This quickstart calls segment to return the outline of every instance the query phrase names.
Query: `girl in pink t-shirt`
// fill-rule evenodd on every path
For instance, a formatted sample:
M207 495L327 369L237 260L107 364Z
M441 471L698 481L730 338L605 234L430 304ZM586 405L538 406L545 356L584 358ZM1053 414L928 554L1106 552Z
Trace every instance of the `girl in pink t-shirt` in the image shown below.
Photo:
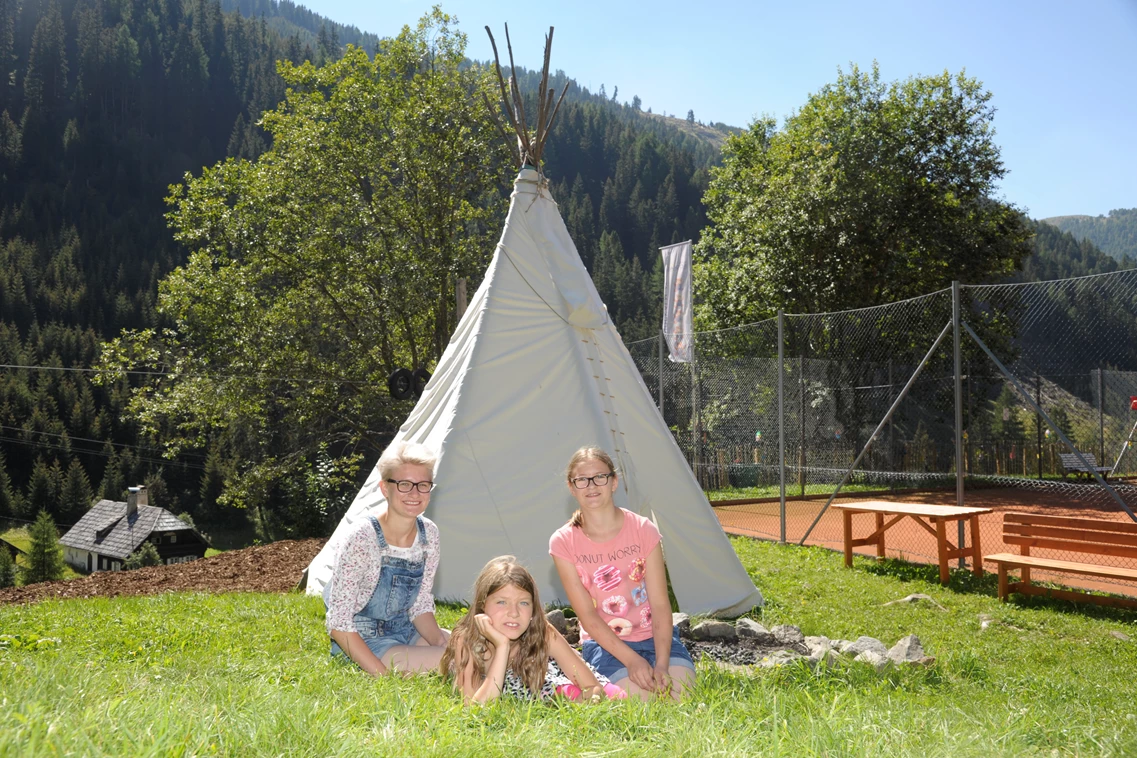
M660 533L650 520L614 505L613 496L617 486L617 473L610 457L601 448L585 447L575 452L567 468L568 487L580 507L569 522L551 535L549 548L561 580L581 625L583 659L614 683L644 699L666 692L676 698L695 682L694 664L672 625Z

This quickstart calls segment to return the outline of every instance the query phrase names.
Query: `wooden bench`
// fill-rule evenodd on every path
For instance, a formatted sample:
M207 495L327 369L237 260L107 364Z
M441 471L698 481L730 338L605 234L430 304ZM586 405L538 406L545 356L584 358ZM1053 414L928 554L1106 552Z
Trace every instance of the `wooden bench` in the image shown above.
M1095 471L1101 474L1103 478L1107 478L1112 470L1109 466L1099 466L1094 455L1090 453L1080 452L1088 465L1083 464L1076 454L1072 453L1059 453L1059 457L1062 465L1066 473L1072 472L1076 474L1083 474L1088 478L1092 478Z
M1114 579L1137 581L1137 568L1127 568L1096 563L1036 557L1030 555L1031 548L1043 548L1082 554L1137 559L1137 523L1078 517L1048 516L1010 512L1004 514L1003 543L1018 546L1021 554L1003 553L985 556L985 560L998 564L999 599L1005 601L1011 592L1047 596L1076 601L1084 601L1113 606L1137 608L1137 599L1100 596L1075 591L1044 588L1031 584L1031 570L1035 569ZM1020 568L1021 580L1015 583L1008 580L1007 568Z

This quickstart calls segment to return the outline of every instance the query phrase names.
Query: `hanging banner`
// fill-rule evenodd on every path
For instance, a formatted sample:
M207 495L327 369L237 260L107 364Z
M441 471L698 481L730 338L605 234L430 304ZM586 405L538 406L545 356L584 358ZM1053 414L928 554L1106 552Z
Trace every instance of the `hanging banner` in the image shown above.
M693 330L691 272L692 244L690 240L661 248L664 267L664 286L662 330L668 345L672 362L692 362L692 334Z

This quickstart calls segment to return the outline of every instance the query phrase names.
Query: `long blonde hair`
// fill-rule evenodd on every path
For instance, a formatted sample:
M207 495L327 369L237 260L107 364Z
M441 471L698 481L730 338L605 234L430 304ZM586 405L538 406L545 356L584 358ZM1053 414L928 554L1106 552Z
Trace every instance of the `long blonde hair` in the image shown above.
M593 446L585 446L577 450L570 459L565 471L566 481L571 488L571 481L575 468L585 461L596 460L605 464L613 475L618 475L615 464L606 451L599 447ZM583 523L582 511L578 508L572 516L569 523L574 527L581 527Z
M529 626L514 644L509 665L533 694L538 694L544 685L549 657L546 634L548 625L533 577L513 556L501 556L491 560L483 567L474 585L474 598L466 615L456 624L440 663L440 671L444 677L457 676L471 661L479 679L484 680L486 676L486 653L493 645L481 632L475 621L475 615L485 612L486 598L504 586L513 586L531 595L533 612Z

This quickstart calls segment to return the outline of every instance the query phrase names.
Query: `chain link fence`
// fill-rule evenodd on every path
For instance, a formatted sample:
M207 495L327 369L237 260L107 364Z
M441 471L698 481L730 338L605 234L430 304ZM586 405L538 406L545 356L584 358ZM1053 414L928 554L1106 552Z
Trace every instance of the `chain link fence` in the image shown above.
M671 363L661 337L627 345L676 439L728 530L766 538L841 547L840 516L826 505L842 482L840 497L957 504L957 460L962 460L963 504L994 508L981 522L983 553L1002 551L1002 509L1129 520L1137 504L1137 270L1055 281L959 287L960 329L954 329L952 288L897 303L837 313L791 315L730 329L696 333L692 363ZM919 528L890 537L889 554L935 563L936 541ZM1071 453L1062 435L1093 465L1108 467L1104 483L1065 468L1061 454ZM956 401L955 340L959 339L961 396ZM1137 567L1132 559L1097 556L1096 561ZM961 451L956 446L956 412L962 420Z

